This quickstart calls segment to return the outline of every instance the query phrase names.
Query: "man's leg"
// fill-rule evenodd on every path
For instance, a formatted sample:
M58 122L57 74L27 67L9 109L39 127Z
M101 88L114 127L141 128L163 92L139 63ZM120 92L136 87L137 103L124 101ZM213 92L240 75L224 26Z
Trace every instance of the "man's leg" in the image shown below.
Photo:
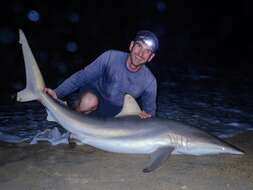
M118 114L121 110L122 108L123 107L119 106L113 104L109 101L105 99L101 96L99 98L99 105L97 110L95 111L97 116L101 117L102 118L111 118Z
M82 113L87 114L88 114L96 110L98 106L99 102L98 97L96 95L89 91L87 91L81 95L80 98L77 103L75 110Z
M78 94L74 94L68 98L68 105L69 105L71 109L87 114L94 117L103 118L113 117L118 114L121 110L121 106L118 106L114 105L109 101L103 98L103 96L98 92L96 88L90 85L88 85L83 88L82 88Z

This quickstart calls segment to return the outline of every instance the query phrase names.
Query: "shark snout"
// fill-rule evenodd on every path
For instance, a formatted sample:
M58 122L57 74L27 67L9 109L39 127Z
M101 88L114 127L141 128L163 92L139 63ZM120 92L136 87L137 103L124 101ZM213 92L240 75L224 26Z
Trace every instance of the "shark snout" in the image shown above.
M244 154L244 152L236 148L230 147L222 147L222 151L223 149L222 153L224 153L227 154L225 153L229 154L242 155Z

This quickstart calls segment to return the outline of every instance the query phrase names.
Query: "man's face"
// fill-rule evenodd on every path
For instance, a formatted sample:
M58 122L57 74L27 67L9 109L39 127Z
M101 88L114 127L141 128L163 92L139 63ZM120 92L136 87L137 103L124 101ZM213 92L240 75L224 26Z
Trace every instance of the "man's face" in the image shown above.
M150 62L153 58L155 54L153 52L148 45L141 41L132 41L129 48L130 52L131 64L132 64L137 67L142 65L143 64L147 63L145 62Z

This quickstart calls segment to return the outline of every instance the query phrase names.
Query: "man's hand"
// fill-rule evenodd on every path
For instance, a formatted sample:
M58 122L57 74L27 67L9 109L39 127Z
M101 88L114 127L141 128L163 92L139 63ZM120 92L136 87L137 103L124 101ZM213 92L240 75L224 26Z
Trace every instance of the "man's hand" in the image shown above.
M49 88L44 88L43 92L49 95L55 99L59 99L58 98L55 91Z
M146 119L152 117L152 115L144 111L142 111L139 115L140 118L142 119Z

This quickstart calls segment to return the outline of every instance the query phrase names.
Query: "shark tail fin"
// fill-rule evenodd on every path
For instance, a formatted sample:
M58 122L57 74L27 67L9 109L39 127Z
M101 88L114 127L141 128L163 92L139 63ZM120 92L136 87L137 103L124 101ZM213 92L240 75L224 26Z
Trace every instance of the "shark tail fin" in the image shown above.
M42 92L45 87L45 84L41 73L35 59L27 41L26 37L21 29L19 29L19 42L21 45L24 58L26 77L26 88L18 93L17 96L17 101L23 102L35 100L39 99L40 96Z
M17 101L21 102L25 102L35 100L36 100L39 98L35 95L34 94L30 89L26 88L22 90L17 93Z

